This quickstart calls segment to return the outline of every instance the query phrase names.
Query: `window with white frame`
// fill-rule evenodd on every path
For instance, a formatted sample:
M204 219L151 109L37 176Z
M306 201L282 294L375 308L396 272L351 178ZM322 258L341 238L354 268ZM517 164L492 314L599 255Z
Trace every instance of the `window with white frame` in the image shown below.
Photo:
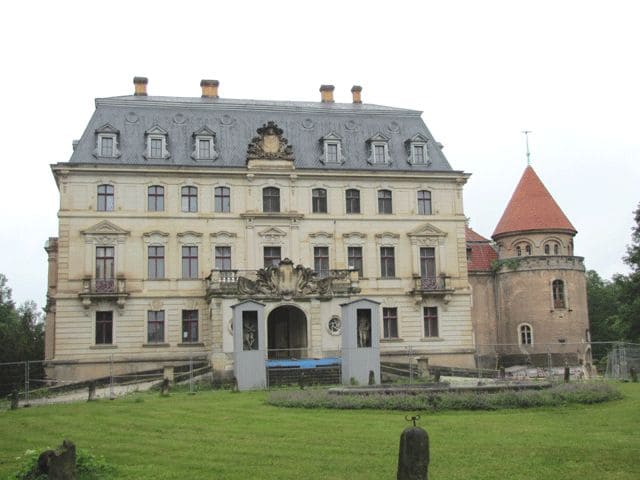
M519 326L519 343L522 345L533 345L533 340L532 327L527 324L523 324Z
M193 133L194 142L193 147L192 158L196 160L214 160L219 156L215 148L215 133L207 127L204 127Z
M119 131L109 124L106 124L96 130L96 147L94 150L94 156L102 158L116 158L120 156L120 153L118 147Z
M166 159L170 157L168 149L168 132L157 125L145 132L146 142L146 148L145 159Z
M367 140L369 147L369 157L367 161L372 164L386 164L391 163L388 146L389 138L379 133Z
M427 144L428 138L421 134L416 134L405 142L408 154L408 163L412 165L425 165L429 163Z
M323 154L320 160L324 163L331 164L336 164L343 163L341 143L342 138L333 132L321 138L323 149Z

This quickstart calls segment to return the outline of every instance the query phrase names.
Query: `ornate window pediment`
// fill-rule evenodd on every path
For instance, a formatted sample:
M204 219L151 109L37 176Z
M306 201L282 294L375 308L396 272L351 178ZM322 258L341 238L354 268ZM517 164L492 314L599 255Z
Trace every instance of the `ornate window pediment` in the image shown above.
M389 164L393 162L389 154L389 150L388 146L389 138L381 133L378 133L366 141L369 147L369 155L367 162L371 164Z
M119 150L119 131L110 124L108 123L95 130L96 136L96 146L93 152L93 155L98 158L118 158L122 155Z
M431 246L436 246L443 242L445 237L447 236L447 233L432 225L433 224L425 223L407 234L412 245Z
M144 156L147 159L166 159L170 157L168 149L168 132L159 126L155 125L145 132L146 146L146 150Z
M106 220L79 232L84 236L87 243L94 243L104 245L113 245L117 243L122 243L130 233L129 231L125 230Z
M263 238L265 242L277 243L281 243L283 239L287 235L285 231L275 227L271 227L262 231L257 234Z
M212 130L205 126L193 133L194 144L193 142L193 150L191 155L194 160L216 160L219 155L215 148L216 134Z
M425 135L418 133L406 141L405 144L408 156L407 159L408 163L412 165L430 165L430 160L428 154L428 139Z
M379 245L397 245L400 235L393 232L387 232L380 233L375 235L376 241Z
M342 137L333 132L321 138L323 153L320 159L321 162L327 164L341 164L345 162L342 153Z
M254 137L248 145L247 154L247 160L258 159L283 160L289 160L293 162L294 158L292 146L288 144L288 140L283 135L283 130L277 126L276 122L270 121L257 130L258 136Z
M197 232L193 231L184 231L186 232L181 232L177 234L178 242L184 244L194 244L201 243L202 233Z
M152 231L143 233L143 238L145 242L151 244L165 244L168 242L168 238L171 234L161 231L156 230Z
M237 234L235 233L230 232L226 231L217 231L219 232L214 232L210 233L210 237L213 239L218 240L229 240L237 237Z

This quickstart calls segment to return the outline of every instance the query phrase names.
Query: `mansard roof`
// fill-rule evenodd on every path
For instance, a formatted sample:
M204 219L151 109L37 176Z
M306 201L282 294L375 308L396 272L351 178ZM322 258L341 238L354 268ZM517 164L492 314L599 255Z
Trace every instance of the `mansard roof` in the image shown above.
M247 163L247 146L256 135L256 130L271 121L278 125L292 147L296 168L303 169L359 170L452 171L439 143L435 141L422 119L420 111L369 104L245 100L201 98L184 98L134 95L96 99L96 109L70 159L71 163L192 166L245 167ZM108 124L120 132L118 148L122 152L119 158L95 158L92 154L96 144L95 129ZM193 133L199 130L204 124L215 134L218 159L207 163L197 162L191 157L193 150ZM154 127L162 128L168 134L167 149L171 155L169 159L145 159L145 133ZM379 134L388 139L389 156L395 160L392 164L371 164L367 162L370 146L366 141ZM431 163L422 165L409 164L405 142L418 135L426 139L427 153ZM343 163L327 164L322 162L322 138L331 134L340 138Z
M576 230L562 211L542 182L531 166L527 166L492 236L494 238L509 234L530 231L564 231L575 235Z

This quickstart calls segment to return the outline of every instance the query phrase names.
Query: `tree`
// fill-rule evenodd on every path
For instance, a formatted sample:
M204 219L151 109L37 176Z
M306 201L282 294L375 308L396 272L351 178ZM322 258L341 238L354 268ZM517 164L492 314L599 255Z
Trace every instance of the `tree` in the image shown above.
M618 275L614 277L614 281L619 289L619 300L621 304L620 313L621 321L624 327L624 337L630 341L640 342L640 203L634 213L634 218L635 224L632 230L631 244L627 248L627 254L623 260L631 267L632 271L629 275Z
M587 284L587 292L591 339L594 342L599 342L618 341L624 339L624 331L619 314L621 305L618 299L619 293L618 285L614 282L602 279L597 272L593 270L589 270L586 274Z
M29 360L40 360L44 358L44 327L41 315L35 302L31 301L25 302L16 308L6 276L0 273L0 363L11 362L17 362ZM7 366L0 370L0 393L6 393L17 384L24 380L22 370L17 367ZM43 365L39 364L35 367L40 371ZM37 377L41 378L43 374L39 373Z

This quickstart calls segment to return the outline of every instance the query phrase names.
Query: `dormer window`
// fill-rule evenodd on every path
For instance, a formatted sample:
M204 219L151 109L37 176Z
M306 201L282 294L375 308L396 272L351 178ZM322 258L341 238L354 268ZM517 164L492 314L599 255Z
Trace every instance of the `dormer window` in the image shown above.
M388 144L389 138L380 133L379 133L367 140L370 146L369 157L367 161L372 164L388 164L392 161L389 155Z
M194 141L194 149L191 156L195 160L214 160L219 156L215 149L215 133L207 127L204 127L193 133Z
M118 143L119 131L109 124L106 124L96 130L96 147L94 151L94 156L101 158L116 158L120 156L120 153L118 149Z
M167 146L167 141L168 133L160 127L156 125L145 132L146 140L146 148L145 159L166 159L170 157Z
M333 132L321 138L323 149L323 155L320 160L326 164L340 164L344 162L342 155L341 142L342 138Z
M405 142L406 144L408 156L407 162L412 165L428 165L429 161L427 147L428 138L421 134L417 134Z

